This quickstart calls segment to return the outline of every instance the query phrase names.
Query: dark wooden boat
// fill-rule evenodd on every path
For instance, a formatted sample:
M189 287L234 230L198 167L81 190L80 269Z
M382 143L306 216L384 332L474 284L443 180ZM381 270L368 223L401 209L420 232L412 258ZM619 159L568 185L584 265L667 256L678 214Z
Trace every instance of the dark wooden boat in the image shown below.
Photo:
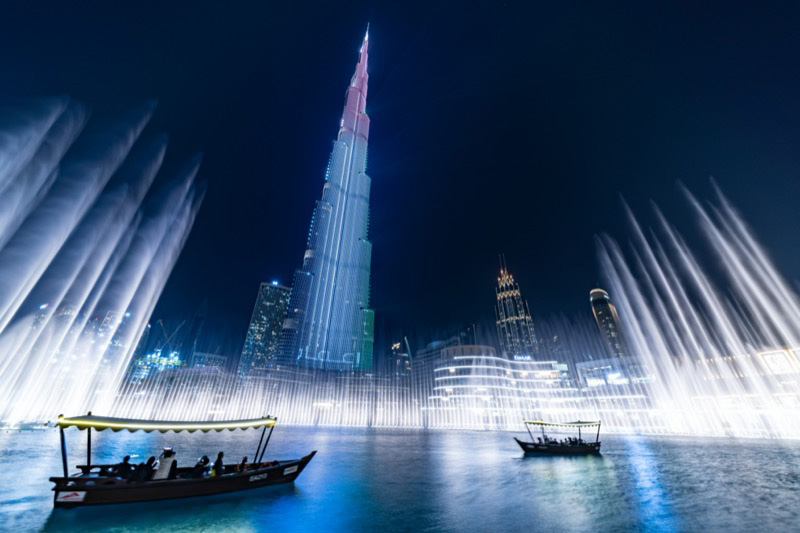
M526 455L580 455L599 454L601 445L599 439L600 421L592 422L581 421L560 423L552 423L540 421L529 421L524 421L532 442L522 441L515 436L515 440L522 449ZM563 427L578 428L578 438L552 439L545 434L544 427L554 427ZM597 427L596 440L592 442L583 441L582 428ZM542 436L534 438L529 426L536 426L541 428Z
M59 417L58 423L61 433L61 446L64 476L49 478L54 484L54 507L61 508L94 505L153 501L218 494L293 482L315 455L315 450L300 459L262 462L263 456L276 421L274 417L246 420L215 422L169 422L95 417L90 415L83 417L65 418ZM194 467L176 468L173 478L167 479L133 481L117 476L115 472L117 465L91 465L91 430L136 431L199 431L203 432L253 428L263 428L256 453L257 462L247 465L244 470L239 470L239 465L226 465L221 475L208 477L186 478ZM87 465L77 465L79 472L70 476L68 472L64 431L68 427L77 427L88 431ZM264 437L267 426L270 430L266 443Z

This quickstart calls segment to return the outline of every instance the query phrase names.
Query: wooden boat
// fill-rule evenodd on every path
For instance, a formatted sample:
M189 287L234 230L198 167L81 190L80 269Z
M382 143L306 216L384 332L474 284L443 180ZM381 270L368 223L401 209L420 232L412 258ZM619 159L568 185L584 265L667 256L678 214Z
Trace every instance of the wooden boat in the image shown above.
M559 423L554 423L532 420L525 420L524 424L531 438L531 442L527 442L514 438L526 455L580 455L599 454L601 445L599 437L601 421L592 422L582 421ZM548 437L545 433L545 427L564 427L577 428L578 434L577 438L570 437L559 440ZM582 428L597 427L596 440L592 442L583 441ZM536 426L541 428L542 436L534 439L530 426Z
M152 501L218 494L293 482L317 452L313 451L301 459L263 462L263 456L276 422L274 417L244 420L205 422L177 422L125 419L91 416L69 418L59 417L57 424L60 428L63 476L49 478L54 484L54 506L58 508L108 504ZM255 456L257 460L240 471L239 465L226 465L220 476L184 477L197 470L192 467L175 468L168 479L150 479L152 472L145 480L135 481L131 478L124 479L116 474L117 465L92 465L91 460L91 430L96 430L162 432L199 431L203 432L241 429L263 428ZM75 427L81 430L87 430L87 465L77 465L79 472L69 476L64 428ZM264 438L267 426L270 430L265 443Z

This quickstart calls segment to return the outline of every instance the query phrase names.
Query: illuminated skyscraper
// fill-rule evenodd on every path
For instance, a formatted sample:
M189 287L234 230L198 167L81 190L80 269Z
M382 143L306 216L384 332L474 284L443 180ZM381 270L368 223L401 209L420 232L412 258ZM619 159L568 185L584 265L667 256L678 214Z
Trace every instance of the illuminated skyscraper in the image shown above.
M369 304L371 245L367 238L369 215L370 178L366 173L369 119L365 111L368 82L368 31L363 40L355 73L347 90L344 110L328 164L321 198L314 209L302 266L295 274L288 317L284 324L280 352L280 363L308 368L342 371L369 371L372 365L374 316Z
M622 357L626 355L626 349L625 342L623 338L619 318L615 307L610 301L608 293L604 289L597 288L590 291L590 300L594 316L598 327L605 343L610 356L618 357Z
M392 343L391 348L391 352L388 364L387 375L402 376L409 376L411 373L411 353L408 341L405 336L401 341Z
M501 349L504 355L517 360L532 360L537 352L537 343L534 326L527 302L522 298L520 288L506 268L505 261L501 257L501 268L496 291L496 320L498 336Z
M261 284L251 319L238 368L238 373L241 378L246 378L253 369L267 369L275 366L282 326L287 314L290 290L276 282Z

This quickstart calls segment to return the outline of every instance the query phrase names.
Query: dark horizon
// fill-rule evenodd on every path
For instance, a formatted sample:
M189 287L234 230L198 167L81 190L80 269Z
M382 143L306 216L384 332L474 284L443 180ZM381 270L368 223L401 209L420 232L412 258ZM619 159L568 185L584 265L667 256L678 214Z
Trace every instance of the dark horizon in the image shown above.
M209 320L243 340L259 283L275 279L289 285L303 254L311 211L323 185L323 174L364 29L370 24L370 93L367 108L372 122L368 173L371 177L372 302L379 332L435 331L491 318L499 254L503 252L536 318L589 314L588 291L604 281L595 257L594 236L606 232L624 243L629 235L621 197L642 219L649 220L652 199L693 243L702 244L678 181L704 200L713 196L711 175L747 219L785 276L793 280L800 271L800 256L785 231L800 224L794 200L800 192L794 169L799 165L800 114L793 97L798 82L794 62L800 50L795 31L799 8L629 4L609 10L593 6L517 5L371 7L359 4L304 10L255 5L223 12L213 6L140 4L128 8L90 1L80 5L38 4L9 7L0 32L0 101L68 94L94 109L93 124L104 122L151 97L160 103L144 138L166 131L171 137L167 166L172 168L198 151L205 155L198 177L209 185L204 205L152 318L188 317L207 298Z

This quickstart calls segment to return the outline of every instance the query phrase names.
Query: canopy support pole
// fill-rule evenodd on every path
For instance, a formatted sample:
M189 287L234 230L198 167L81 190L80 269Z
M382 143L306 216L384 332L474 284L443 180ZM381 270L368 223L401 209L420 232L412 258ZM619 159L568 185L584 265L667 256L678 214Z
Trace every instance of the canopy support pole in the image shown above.
M579 435L579 442L581 439L581 429L579 425L578 429Z
M63 471L63 475L66 479L68 476L68 471L67 454L65 441L64 428L60 426L61 451L62 459Z
M91 467L91 425L87 429L87 474ZM90 410L87 414L87 416L92 416L92 412Z
M261 462L262 457L263 459L264 452L265 452L270 439L273 431L274 429L274 425L270 426L270 431L266 441L262 450L261 451L261 456L258 461L259 465Z
M598 426L596 439L596 443L600 442L599 441L600 423L601 422L598 422Z
M253 464L256 465L258 464L258 457L261 446L264 436L266 432L266 426L264 426L262 430L262 432L258 445L257 450L254 456L254 460Z
M528 432L531 439L532 444L534 440L534 439L531 432L529 424L525 424L526 429Z

